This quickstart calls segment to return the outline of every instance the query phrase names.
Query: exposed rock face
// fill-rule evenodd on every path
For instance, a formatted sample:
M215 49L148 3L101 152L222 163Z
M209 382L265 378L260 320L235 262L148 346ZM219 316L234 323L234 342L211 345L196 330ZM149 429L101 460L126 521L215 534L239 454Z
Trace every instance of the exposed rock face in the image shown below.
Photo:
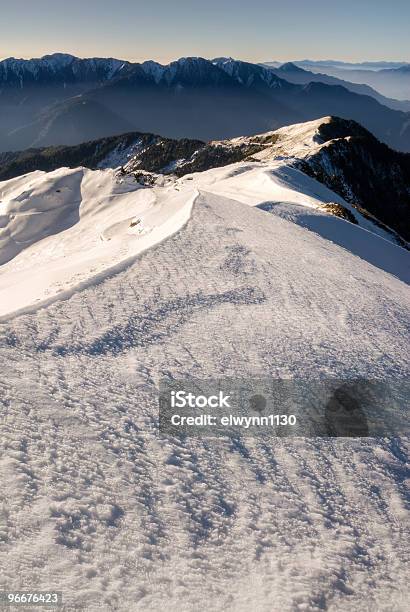
M348 221L352 223L356 224L358 223L356 219L352 213L344 206L340 204L336 203L323 204L322 209L328 212L333 215Z
M388 226L394 229L406 240L410 240L409 214L410 210L410 155L394 151L380 142L363 128L354 122L348 122L334 118L331 124L325 124L318 130L326 143L299 163L303 171L325 184L355 206L366 211Z

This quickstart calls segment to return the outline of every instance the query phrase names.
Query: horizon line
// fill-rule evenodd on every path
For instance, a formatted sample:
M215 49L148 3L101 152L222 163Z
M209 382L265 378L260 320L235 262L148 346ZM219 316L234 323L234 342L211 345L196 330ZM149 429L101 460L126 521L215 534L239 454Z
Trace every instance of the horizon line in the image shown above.
M307 63L311 62L351 64L351 65L370 64L388 64L390 63L410 65L410 61L405 60L389 59L371 60L361 59L356 61L343 59L327 58L279 59L259 60L255 60L236 58L229 55L216 55L212 57L207 57L203 55L183 55L167 61L163 59L154 59L153 57L134 59L126 59L122 57L117 57L113 55L86 55L76 54L64 51L54 51L45 53L43 55L31 56L2 55L0 57L0 62L10 59L21 60L26 61L43 59L44 57L58 55L65 55L80 59L115 59L121 61L132 63L142 63L146 61L153 61L165 65L184 58L201 58L210 61L218 57L222 57L231 58L240 61L256 64L279 63Z

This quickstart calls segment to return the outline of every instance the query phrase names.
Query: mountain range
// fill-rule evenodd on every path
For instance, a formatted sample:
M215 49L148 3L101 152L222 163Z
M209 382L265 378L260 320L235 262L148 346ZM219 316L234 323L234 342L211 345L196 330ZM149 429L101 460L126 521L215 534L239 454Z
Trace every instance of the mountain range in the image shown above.
M307 84L311 82L319 82L331 85L341 86L357 94L369 96L375 99L383 105L396 110L401 110L406 112L410 111L410 100L398 100L384 96L372 87L363 83L357 83L351 82L343 78L333 76L320 72L315 72L306 69L292 62L287 62L276 68L272 68L279 77L285 79L290 82L300 84Z
M365 84L375 89L380 93L388 97L401 100L410 100L410 64L403 62L366 62L358 64L329 61L321 61L304 60L292 62L297 66L309 71L324 74L348 81L355 84ZM267 62L266 65L276 68L282 64L276 62Z
M410 113L382 105L368 90L352 91L338 83L313 82L307 75L304 83L291 82L290 70L277 71L265 66L224 58L209 60L201 58L183 58L164 66L152 61L137 64L109 58L80 59L66 54L56 54L33 60L6 59L0 62L0 151L8 151L52 145L73 145L85 141L132 131L160 133L165 137L211 140L265 132L286 125L331 115L358 121L380 140L401 151L410 151Z
M296 65L311 66L319 69L323 68L325 69L333 67L338 69L362 70L368 70L377 71L385 69L392 69L399 68L410 65L408 62L402 61L373 61L353 62L349 62L338 60L334 60L330 59L326 60L318 60L305 59L301 60L295 60ZM281 61L269 61L263 63L277 67L279 67L284 63Z

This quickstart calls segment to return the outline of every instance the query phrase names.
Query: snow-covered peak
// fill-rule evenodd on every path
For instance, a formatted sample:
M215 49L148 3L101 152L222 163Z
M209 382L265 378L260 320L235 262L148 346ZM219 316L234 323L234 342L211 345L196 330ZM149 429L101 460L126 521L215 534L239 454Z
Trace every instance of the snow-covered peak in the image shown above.
M181 66L187 66L187 65L191 66L197 64L201 64L209 62L209 60L199 56L185 56L178 59L173 62L170 63L173 64L177 64Z
M194 71L208 69L208 70L213 68L213 64L208 60L204 58L196 56L189 56L187 57L182 57L168 64L167 68L174 68L187 74L193 73Z
M65 83L74 81L110 79L129 63L115 58L80 58L66 53L56 53L38 58L28 59L18 59L11 57L0 62L0 78L2 82L12 84L17 83L21 87L27 82Z
M222 57L220 58L215 58L212 62L216 67L217 65L220 69L221 68L231 76L233 76L235 71L236 64L236 60L234 58L230 57Z
M275 135L272 151L266 150L266 156L281 154L296 157L304 157L311 154L325 142L320 133L320 128L324 125L332 123L332 116L327 116L315 120L283 127L273 132L268 133L267 136L271 135ZM279 147L281 151L278 151Z
M141 67L147 75L152 76L157 84L162 78L166 68L165 66L153 60L149 60L142 63Z
M330 115L316 120L285 126L274 131L271 131L253 136L248 136L235 138L230 141L219 141L222 143L230 143L234 146L253 145L251 144L259 145L260 150L252 154L253 158L261 160L275 159L278 157L304 157L311 154L323 145L325 141L321 135L320 130L323 125L331 124L333 119Z
M217 66L236 80L247 87L251 86L258 80L271 88L284 86L285 82L276 75L272 70L267 67L229 58L215 58L212 63Z
M48 54L41 57L38 61L42 62L46 62L50 65L59 66L66 66L74 61L79 58L70 54L62 53L54 53L52 54Z
M224 74L218 67L208 60L203 57L183 57L163 67L162 77L168 85L197 85L202 84L207 85L217 83L226 78Z
M372 135L354 121L345 120L332 116L326 116L314 120L285 126L276 130L252 136L239 137L226 141L217 141L227 145L231 142L231 146L258 145L260 150L252 154L253 158L261 160L275 159L280 156L290 157L300 159L313 155L325 147L338 140L348 141L354 137L365 137L372 139Z
M230 56L226 57L218 57L213 59L212 62L213 63L216 65L221 65L225 63L229 63L236 60Z
M72 55L63 53L56 53L45 55L39 58L35 58L27 59L11 57L5 59L0 62L0 69L2 65L7 70L14 70L20 73L27 71L34 74L43 68L50 69L54 71L68 66L80 58L78 58Z

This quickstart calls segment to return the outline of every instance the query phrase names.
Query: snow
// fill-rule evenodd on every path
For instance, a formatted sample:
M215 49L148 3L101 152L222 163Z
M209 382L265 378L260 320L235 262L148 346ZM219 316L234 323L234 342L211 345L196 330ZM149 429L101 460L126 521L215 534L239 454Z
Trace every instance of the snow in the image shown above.
M38 171L0 184L0 258L0 317L36 305L47 303L55 297L69 295L73 288L121 264L178 230L188 219L197 192L193 188L186 195L164 188L153 190L144 189L130 178L118 179L114 170L94 171L82 168L72 169L62 168L50 173ZM129 230L135 216L142 217L144 230L139 232Z
M142 142L140 137L135 140L135 141L126 147L120 144L105 157L98 165L98 169L117 168L125 164L125 160L131 159L133 155L140 151Z
M128 263L140 253L180 229L189 218L191 207L199 192L216 194L252 206L268 209L319 234L406 282L410 281L407 251L388 242L390 235L356 211L338 195L297 169L281 160L258 163L239 163L176 179L167 179L150 189L143 188L130 177L119 178L115 170L109 169L94 171L82 168L73 169L63 168L50 173L36 172L0 183L0 292L0 318L50 303L53 299L70 296L75 289ZM340 203L353 212L360 224L360 228L333 218L319 208L329 202ZM131 227L134 218L142 218L139 228ZM277 204L288 204L287 208L279 208Z
M7 78L9 72L17 75L22 80L27 73L37 76L41 69L45 68L55 73L62 68L65 68L77 60L77 58L68 54L57 53L50 55L46 55L40 58L24 59L10 57L0 61L0 68L4 73Z
M11 57L0 60L0 70L6 78L9 74L18 76L22 85L25 77L29 74L35 77L43 70L47 70L51 73L57 74L60 71L70 67L75 75L78 73L86 66L93 71L97 71L99 67L104 67L107 79L112 79L127 62L113 58L88 58L82 59L72 55L64 53L53 53L55 54L45 55L39 58L25 59L19 59Z
M332 202L343 206L353 214L360 227L396 245L393 235L371 220L365 217L340 196L319 182L292 166L292 158L278 158L271 159L271 152L266 157L266 162L262 165L249 162L234 164L224 168L213 169L206 172L186 176L179 181L184 184L193 177L197 186L253 206L260 206L265 203L282 202L318 209L325 204ZM404 260L404 269L408 266L406 253L401 250L394 251L399 259ZM390 246L379 243L382 259L386 250L390 251ZM348 232L355 232L352 228L348 226ZM337 230L334 237L337 238ZM405 274L406 279L410 278Z
M257 136L250 136L233 138L230 142L233 144L248 144L265 138L266 148L259 152L252 155L253 157L264 161L277 159L279 156L291 158L302 158L315 153L325 144L319 135L319 130L322 125L332 122L332 116L327 116L319 119L291 125L280 128L276 130L264 133ZM270 143L266 139L273 136L276 138Z
M241 163L143 188L109 170L61 169L51 173L38 172L0 183L3 246L0 253L20 251L0 267L0 302L4 321L0 327L0 403L4 416L0 446L0 480L5 494L0 511L0 589L61 589L67 610L145 610L276 612L284 610L335 611L366 610L407 611L406 487L408 440L404 437L390 439L220 438L163 438L158 435L157 385L161 378L184 378L187 374L202 379L224 377L343 378L400 379L409 375L408 336L409 291L403 277L409 254L369 230L329 216L318 207L337 196L284 162L267 161L263 163ZM53 217L61 209L71 214Z
M216 66L217 66L226 72L226 73L235 78L242 84L243 80L240 75L242 69L248 67L251 71L246 81L246 86L250 87L252 84L256 75L264 81L270 88L280 88L285 81L281 80L272 70L265 68L262 64L254 65L247 65L247 64L232 58L216 58L211 62Z
M403 282L410 283L410 264L408 252L388 240L381 239L377 234L358 228L354 230L343 220L334 216L321 213L317 211L310 211L306 213L305 207L298 205L293 205L287 203L261 204L261 208L312 231L336 244L374 265L400 278Z
M141 66L145 73L153 77L156 83L159 83L163 76L165 71L166 71L166 67L157 62L149 60L142 63Z
M72 55L64 53L52 53L54 54L45 55L38 59L32 61L36 61L39 63L46 64L51 67L55 70L62 67L69 65L74 62L77 58Z

